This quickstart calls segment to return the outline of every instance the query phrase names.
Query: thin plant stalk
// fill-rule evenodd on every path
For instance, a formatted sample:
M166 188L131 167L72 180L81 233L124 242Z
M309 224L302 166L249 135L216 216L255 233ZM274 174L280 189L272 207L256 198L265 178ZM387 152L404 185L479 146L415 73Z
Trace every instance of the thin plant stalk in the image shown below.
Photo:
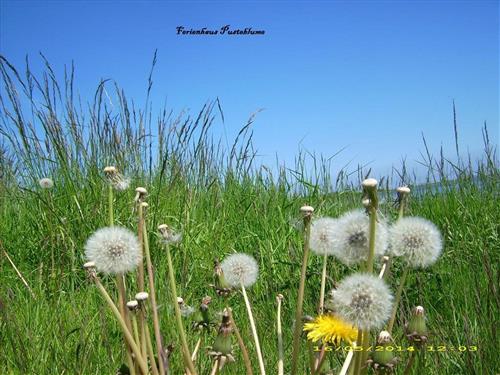
M150 358L150 362L151 368L153 375L159 375L159 372L156 363L154 355L154 351L148 326L145 326L145 343L143 344L147 345L147 351Z
M374 261L376 233L377 217L377 208L376 189L374 189L370 192L372 193L371 202L369 209L369 247L368 258L366 264L366 272L373 273L373 269ZM370 340L370 333L368 329L363 332L361 346L362 344L362 350L359 354L360 359L359 368L360 374L366 372L366 366L364 369L362 368L367 359L369 354L368 352Z
M259 366L261 375L265 375L266 373L263 359L259 340L254 319L252 312L250 303L247 295L246 290L243 284L240 284L246 307L248 315L250 321L251 329L254 340L255 345L258 359Z
M144 274L144 266L143 262L144 254L144 241L143 237L144 223L143 208L141 202L137 205L138 215L138 239L140 244L141 250L141 258L139 264L137 268L137 285L138 291L145 291ZM147 354L146 347L145 323L144 321L145 317L143 313L140 312L138 317L139 323L138 322L139 334L139 345L144 356L148 355Z
M310 371L311 375L315 375L316 373L315 368L316 364L315 357L315 353L313 349L313 346L312 342L308 340L307 343L308 355L309 359L309 363Z
M299 286L297 304L295 318L295 326L293 338L292 351L292 362L291 375L297 375L298 360L300 348L300 338L302 330L302 314L304 295L306 272L309 253L309 240L310 234L311 214L306 214L304 217L304 233L303 256L300 281Z
M191 355L191 359L194 363L196 360L199 349L201 345L202 337L200 337L197 342L194 349L192 354Z
M355 355L354 356L354 369L353 374L355 375L359 375L361 366L362 354L362 352L357 351ZM357 342L361 344L363 339L363 332L362 330L358 330L358 333L356 342Z
M211 375L217 375L219 372L219 359L216 359L213 366L211 371L210 374Z
M128 345L134 354L141 371L145 375L148 373L148 369L147 365L142 356L139 348L135 342L133 336L128 328L126 323L119 311L104 287L98 278L94 277L95 283L100 293L103 297L108 305L111 309L115 317L119 323Z
M12 260L4 248L0 240L0 246L4 255L7 259L11 265L22 282L26 287L30 293L34 300L36 300L36 297L33 291L25 279Z
M126 298L124 278L123 274L117 274L116 278L118 293L118 303L119 311L129 331L131 330L131 325L128 319L127 313L126 302ZM113 194L113 188L110 183L108 186L108 213L109 225L112 226L114 225L114 210L113 203L114 199ZM127 363L130 371L134 371L134 365L131 353L131 349L129 344L125 341Z
M236 336L243 358L244 364L245 364L246 372L247 375L253 375L253 373L250 358L245 344L242 338L238 328L235 322L234 318L232 314L232 310L229 308L226 310L228 311L233 330Z
M409 359L405 368L404 371L403 375L409 375L414 362L415 361L416 353L415 351L412 351L410 355Z
M283 340L281 320L281 306L282 298L284 298L281 295L277 296L277 330L278 352L278 375L284 375L284 357Z
M182 349L185 365L191 374L192 375L196 375L197 372L191 359L191 355L189 350L185 333L183 325L182 320L180 309L177 300L176 282L175 281L172 262L169 245L167 243L166 248L168 267L169 281L174 308L175 312L176 322L181 342Z
M402 293L409 271L409 266L405 266L404 270L399 283L391 313L391 315L387 328L388 333L392 333L392 331L395 321L399 304L401 299Z
M159 365L159 371L160 375L164 375L165 371L163 363L163 350L160 330L160 326L157 307L154 280L153 269L150 255L148 234L147 229L146 222L144 219L143 224L143 229L144 251L145 253L148 278L150 293L150 300L152 312L153 321L153 325L157 350L158 359Z
M324 254L323 261L323 266L321 280L320 296L319 315L323 314L324 308L325 293L326 283L327 268L328 258L327 254Z

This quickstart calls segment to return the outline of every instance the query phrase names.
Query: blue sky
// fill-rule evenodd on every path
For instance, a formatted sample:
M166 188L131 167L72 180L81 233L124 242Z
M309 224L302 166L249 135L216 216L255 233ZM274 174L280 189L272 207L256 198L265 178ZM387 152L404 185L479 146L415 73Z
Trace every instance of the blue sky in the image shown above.
M144 99L153 52L158 48L158 62L154 76L153 107L159 109L165 104L177 112L187 108L196 113L207 100L220 98L226 119L226 130L230 139L256 110L263 108L254 125L254 142L263 163L273 164L276 153L281 161L291 163L299 148L328 156L346 147L333 163L334 171L350 161L352 165L368 163L379 173L386 173L404 157L414 166L424 148L420 133L426 134L431 150L437 153L441 144L448 155L454 155L452 101L456 102L461 150L478 157L482 148L481 126L487 121L493 142L499 143L499 6L497 1L246 1L216 2L163 1L19 1L1 0L0 52L16 66L22 66L27 53L36 72L43 66L37 55L40 50L60 73L73 59L76 65L77 87L83 98L90 100L100 78L113 78L140 104ZM228 24L233 28L265 29L265 36L204 36L176 35L176 27L217 29Z

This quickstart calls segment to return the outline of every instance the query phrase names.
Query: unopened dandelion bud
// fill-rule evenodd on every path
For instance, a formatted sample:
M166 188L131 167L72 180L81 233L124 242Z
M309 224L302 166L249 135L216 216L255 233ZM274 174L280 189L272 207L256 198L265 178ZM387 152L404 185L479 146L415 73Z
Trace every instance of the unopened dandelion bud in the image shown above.
M210 296L206 296L202 299L198 312L195 314L194 319L194 324L195 328L201 329L204 328L208 328L210 324L209 306L211 302L212 298Z
M215 284L214 286L216 290L217 295L220 296L225 297L231 294L232 289L228 282L226 280L219 261L216 258L214 261L214 268Z
M365 197L362 201L362 205L366 208L369 208L371 204L371 203L370 199L366 198Z
M88 269L95 268L95 262L91 261L84 263L83 268Z
M147 190L143 187L138 187L134 190L136 191L136 195L134 199L136 203L137 202L141 202L146 198L147 194Z
M149 206L147 202L141 202L141 205L143 209L147 209Z
M132 311L136 311L139 306L139 304L137 300L130 300L132 301L128 301L126 305L129 310Z
M413 343L418 346L423 345L427 341L428 333L425 318L425 312L423 306L418 306L413 309L412 316L406 328L406 335L409 341Z
M276 300L281 302L284 298L284 297L281 293L277 295Z
M385 331L381 331L379 335L377 341L377 351L373 352L372 358L369 362L377 374L391 374L394 372L394 368L398 360L395 356L394 351L388 349L393 345L391 345L393 340L389 332Z
M214 341L213 345L210 349L209 354L215 359L219 360L219 367L227 362L234 362L235 360L233 356L232 349L231 337L233 330L228 310L226 308L222 314L222 321L218 331L218 334Z
M177 303L180 305L182 305L184 302L183 298L181 297L177 297Z

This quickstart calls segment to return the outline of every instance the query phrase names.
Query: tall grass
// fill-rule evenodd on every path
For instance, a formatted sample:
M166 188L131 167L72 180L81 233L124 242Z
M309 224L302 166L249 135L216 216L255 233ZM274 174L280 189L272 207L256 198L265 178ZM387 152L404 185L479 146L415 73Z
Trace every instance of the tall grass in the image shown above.
M286 356L291 354L292 321L301 262L300 237L292 226L299 218L298 208L305 202L314 206L318 215L337 215L359 204L361 193L355 186L369 172L361 167L351 171L343 170L336 176L330 175L330 160L304 153L298 155L295 166L270 168L258 165L252 141L252 116L229 145L213 136L213 127L225 118L218 100L206 104L195 116L166 110L153 114L149 96L153 83L152 73L148 78L147 105L139 109L115 82L101 81L90 104L82 103L74 87L74 67L67 68L61 84L47 60L45 73L36 77L27 65L21 72L0 55L2 86L0 93L0 254L0 373L59 374L113 374L123 362L119 329L82 271L84 241L95 229L106 224L106 184L100 172L105 165L116 165L139 186L145 186L150 194L150 228L165 222L183 231L183 245L172 254L180 294L188 304L197 305L205 295L215 295L211 289L213 260L238 249L256 256L261 270L259 281L250 291L259 332L275 332L275 295L283 294L283 334ZM438 225L445 237L445 253L433 268L410 276L402 301L394 336L401 346L405 343L401 328L413 305L426 306L431 345L448 347L445 352L427 352L425 374L486 374L499 372L498 352L499 282L499 175L496 148L490 142L486 125L483 130L484 154L480 161L431 154L423 137L422 163L427 169L427 183L414 187L418 192L410 202L409 213L426 217ZM151 235L152 253L163 332L167 343L177 343L173 310L168 306L167 268L165 255ZM381 214L395 218L393 186L404 183L415 186L415 178L404 164L383 182ZM319 294L321 259L312 258L308 266L304 313L313 315ZM116 195L116 221L132 229L136 220L131 208L134 194L132 189ZM269 334L261 339L269 374L277 371L276 335ZM254 355L244 304L233 296L234 318ZM34 291L35 300L3 254L8 253ZM240 352L236 352L237 362L226 367L227 373L240 374L245 372ZM50 191L42 191L37 184L39 177L53 177L56 186ZM173 374L181 373L182 359L177 345L172 358ZM349 270L338 264L329 271L337 281ZM212 365L206 355L200 355L201 373L208 373ZM450 351L460 345L477 345L478 352ZM222 310L224 302L213 299L212 313ZM189 345L193 347L199 333L189 332ZM391 274L394 278L401 272L397 263ZM307 363L304 353L300 366Z

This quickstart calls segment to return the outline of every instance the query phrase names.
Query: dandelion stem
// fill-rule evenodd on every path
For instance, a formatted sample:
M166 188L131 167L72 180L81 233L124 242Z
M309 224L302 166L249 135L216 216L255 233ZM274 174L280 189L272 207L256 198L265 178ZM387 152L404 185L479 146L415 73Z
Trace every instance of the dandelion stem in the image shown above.
M229 308L226 310L228 311L233 330L237 338L238 344L242 353L247 375L253 375L253 373L250 358L248 354L248 351L242 338L238 328L235 322L234 318L232 314L232 310Z
M197 356L199 349L201 345L202 337L200 337L197 342L194 349L192 354L191 355L191 359L193 362L196 361Z
M297 300L297 304L295 318L295 326L293 338L292 362L291 375L297 375L298 359L300 348L300 337L302 330L302 313L304 296L305 282L309 252L309 240L310 234L311 214L306 214L304 217L304 233L303 256L300 281Z
M148 344L147 345L147 348L148 354L150 358L150 363L153 374L154 375L159 375L158 369L156 363L154 353L151 337L148 326L146 326L145 329L145 341L144 345Z
M145 291L144 274L144 264L143 260L144 256L144 241L143 237L144 223L143 208L141 202L137 205L138 215L138 238L140 245L141 251L141 255L139 264L137 268L137 285L138 291ZM139 339L140 337L139 345L144 356L147 356L146 347L147 347L146 343L144 315L143 313L139 312ZM154 356L153 359L154 362Z
M277 297L277 329L278 351L278 375L284 375L284 358L283 339L282 335L281 316L281 306L282 298L284 298L280 295L278 296Z
M114 225L114 221L113 202L113 188L111 184L109 184L108 189L108 211L109 225L112 226Z
M147 268L150 293L150 300L152 312L153 321L153 325L155 336L159 366L159 371L160 375L164 375L165 371L163 363L163 349L160 330L160 326L156 301L156 297L154 281L153 269L150 255L149 246L149 240L147 230L146 222L147 221L143 220L143 229L144 251L145 252Z
M95 284L97 285L99 291L112 311L115 317L118 321L121 327L123 333L128 344L135 356L140 368L142 373L145 375L148 373L147 365L142 356L140 350L135 342L133 337L129 330L125 321L114 303L104 287L98 278L94 277Z
M174 276L173 267L170 251L169 245L167 243L166 248L168 267L169 280L175 313L177 326L181 342L182 350L185 364L191 374L192 375L196 375L197 373L191 358L190 350L189 350L186 337L184 330L180 309L177 300L176 284Z
M210 375L215 375L219 373L219 359L216 359L215 361L212 369Z
M323 265L321 281L320 296L319 314L323 314L324 308L325 293L326 281L327 267L328 259L327 254L324 254L323 261Z
M247 295L246 290L243 284L240 284L245 303L250 322L252 333L254 340L258 359L260 370L261 375L265 375L266 373L259 340L254 319L252 312L250 303Z
M316 374L315 367L315 353L313 349L313 346L311 341L307 341L308 355L309 359L309 363L310 371L311 375L315 375Z
M360 371L361 364L362 352L356 351L356 353L354 357L354 373L355 375L359 375ZM363 332L362 330L358 330L358 334L356 342L360 343L361 345L363 338Z
M118 293L118 301L119 311L129 331L131 331L131 324L127 313L126 300L126 296L124 280L124 274L116 274L116 278ZM125 342L127 363L130 369L133 369L134 366L131 354L131 349L127 342Z
M403 375L407 375L409 374L415 360L416 354L415 350L414 352L413 350L410 355L409 359L405 368L404 371Z
M400 280L396 294L394 303L392 308L391 317L388 324L387 329L388 332L391 333L395 322L395 320L397 313L398 308L401 298L404 285L406 281L409 270L409 266L406 266L400 279Z

